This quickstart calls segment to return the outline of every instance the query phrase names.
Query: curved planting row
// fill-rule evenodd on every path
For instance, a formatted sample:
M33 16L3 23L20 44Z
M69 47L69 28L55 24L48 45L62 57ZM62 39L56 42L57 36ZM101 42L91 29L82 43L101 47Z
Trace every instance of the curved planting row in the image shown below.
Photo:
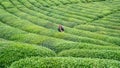
M70 41L77 41L77 42L81 42L82 41L82 42L86 42L86 41L91 43L94 43L94 44L100 44L100 45L112 45L113 44L105 43L106 42L100 41L99 40L97 41L96 39L89 39L90 38L78 37L78 36L74 36L74 35L66 34L64 33L64 34L60 34L53 31L52 30L50 30L43 28L42 27L35 25L29 22L29 21L23 20L21 21L21 19L19 19L17 17L11 15L11 14L7 14L7 15L11 15L14 20L8 22L6 19L10 20L11 19L11 17L4 17L1 20L4 21L4 23L8 24L9 25L22 29L22 30L28 31L28 32L37 33L37 34L47 35L47 36L52 36L52 37L61 38L61 39L70 40ZM31 17L28 15L25 14L25 13L21 13L22 12L16 11L17 9L15 9L15 11L14 11L14 9L10 10L8 9L8 11L10 11L10 12L18 12L17 14L19 16L23 15L22 18L28 17L29 18L29 20L32 20L33 21L31 18L34 18L34 17ZM18 24L16 22L19 20L20 20L19 22L20 22L20 24ZM23 25L22 23L27 22L26 24ZM33 22L37 22L38 19ZM20 27L20 26L24 26L24 27ZM3 14L3 16L6 14ZM29 26L29 27L26 27L26 26ZM14 18L16 18L15 20ZM45 30L44 32L43 30ZM24 15L26 15L24 16ZM28 24L30 24L28 25ZM63 35L65 35L63 36ZM15 13L16 14L16 13ZM19 14L19 15L18 14ZM9 18L10 18L10 19ZM52 32L51 31L52 31ZM96 41L95 40L96 40Z
M90 35L91 33L90 32L88 33L89 35L85 35L86 33L84 31L81 31L79 30L79 33L85 34L84 35L79 34L79 36L84 36L85 35L86 36L92 38L103 40L104 39L104 41L107 41L108 42L108 40L107 39L109 39L107 38L107 39L105 39L106 35L105 36L101 36L101 38L97 37L101 35L98 35L98 34L96 35L95 33L94 36L92 36ZM43 9L42 10L38 10L38 8L33 8L33 10L37 11L42 13L48 13L46 11L48 11L48 10L45 10L43 11ZM73 32L71 31L69 33L72 32L72 34L78 35L76 32L78 31L75 31ZM118 42L115 39L114 42L115 44L118 44L118 43L115 43L115 42ZM108 37L112 39L114 39L112 37ZM53 12L54 10L50 11ZM60 17L60 15L58 17ZM113 42L113 40L111 42ZM66 29L68 30L67 28ZM65 31L68 32L68 31ZM113 8L115 8L113 7ZM25 5L25 4L24 4ZM47 9L47 8L46 8ZM49 16L49 15L48 15ZM54 16L54 15L53 15ZM48 18L49 19L49 18ZM70 29L69 29L70 30ZM72 29L73 30L73 29ZM93 33L92 34L93 34ZM109 40L110 41L110 40Z
M94 26L89 24L82 24L84 25L80 25L73 27L77 29L82 29L83 30L92 32L102 34L111 36L118 37L120 36L120 31L118 30L110 29L98 26ZM85 27L86 27L86 28L85 29Z
M62 34L56 31L55 31L41 27L31 23L31 22L24 20L22 20L10 14L6 12L6 14L2 14L3 16L1 19L4 23L12 26L23 30L29 32L38 34L42 35L46 35L46 36L58 38L67 40L77 42L84 42L88 41L86 42L91 43L103 45L113 45L102 41L100 41L98 39L98 41L94 39L84 37L80 37L75 35L64 33L62 33ZM8 17L3 17L7 14ZM14 20L11 21L7 21L11 19L12 19ZM26 22L26 24L23 23ZM8 16L10 15L10 17ZM20 12L19 13L20 15ZM20 24L17 24L18 23Z
M0 0L0 68L8 68L10 65L10 68L64 68L120 68L120 62L116 60L120 60L120 47L117 45L120 45L120 32L119 28L120 24L119 25L120 20L119 19L120 15L119 8L120 7L119 3L120 1L115 1L93 0L58 0L60 1L54 0L3 0L5 1ZM60 23L64 26L65 30L64 32L57 32L57 28ZM7 40L15 41L17 42L11 42ZM61 57L53 57L57 55L56 54ZM70 58L70 56L74 57L78 57L76 58ZM100 2L93 2L95 1L102 1ZM104 60L106 59L113 59L111 60ZM85 3L80 3L82 2L87 2ZM43 45L41 46L36 46L38 45ZM32 56L37 56L39 57L34 57ZM89 58L94 58L92 59L87 59ZM88 3L88 2L92 2L93 3ZM29 57L33 57L34 58L29 58ZM95 59L95 58L99 58L100 59ZM100 45L104 45L104 46L100 46Z
M27 0L34 5L41 7L44 7L42 6L47 7L55 6L64 5L71 4L82 3L80 2L85 3L86 3L98 1L106 1L104 0L89 0L91 1L87 0L58 0L60 1L52 0L48 1L50 0ZM25 1L23 0L23 2L27 2Z
M24 43L12 42L4 41L6 42L0 41L0 68L6 68L13 62L23 58L35 56L46 57L55 56L55 52L47 48L35 45L25 44Z
M59 53L58 56L67 57L79 57L86 58L84 57L89 58L94 58L107 59L120 60L120 50L103 50L91 49L93 50L87 49L71 49L69 50L65 50Z
M119 61L103 59L96 59L82 58L72 58L68 57L64 58L60 57L49 57L51 58L46 57L46 58L33 57L31 58L23 59L15 62L9 67L12 68L119 68L120 66L120 62Z
M107 46L102 46L93 44L83 43L63 43L58 45L52 46L54 47L54 51L58 53L65 50L78 49L88 49L88 50L92 49L96 50L94 49L99 50L115 50L113 51L118 50L120 50L120 47L118 46L109 46L111 45Z
M0 33L1 31L0 37L3 38L10 40L12 40L22 42L33 44L42 45L48 45L46 44L52 45L56 45L60 43L66 42L70 42L71 41L67 41L58 39L45 36L41 35L38 35L26 32L16 28L11 27L0 22L1 26L0 24ZM53 40L55 41L52 41Z
M92 38L99 39L105 41L114 43L118 45L119 43L118 44L119 39L118 38L110 37L103 36L96 34L98 35L91 33L96 37L94 37L91 35L86 35L86 32L80 31L78 32L82 33L81 32L83 33L78 35L85 36L86 38L86 36ZM74 32L70 31L73 33L76 33ZM97 37L100 36L102 38ZM107 40L109 37L109 41ZM88 34L90 34L89 32ZM30 18L29 19L30 21ZM67 28L67 30L68 30L68 29ZM70 29L69 28L69 30L70 30ZM83 34L84 34L85 35L83 35ZM107 39L106 40L106 38L107 38ZM111 39L112 39L112 40L111 41ZM117 42L117 40L118 40L118 41Z

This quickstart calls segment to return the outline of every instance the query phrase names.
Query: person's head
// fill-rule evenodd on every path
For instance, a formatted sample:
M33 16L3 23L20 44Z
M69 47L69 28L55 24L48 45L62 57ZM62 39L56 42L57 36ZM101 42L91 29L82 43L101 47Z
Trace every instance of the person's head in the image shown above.
M59 27L62 27L61 23L60 25L59 23Z

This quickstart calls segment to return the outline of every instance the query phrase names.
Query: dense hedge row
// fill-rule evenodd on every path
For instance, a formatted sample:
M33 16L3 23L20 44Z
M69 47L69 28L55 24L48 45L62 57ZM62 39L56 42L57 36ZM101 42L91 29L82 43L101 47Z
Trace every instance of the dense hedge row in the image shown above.
M0 38L0 41L8 41L2 38Z
M93 44L83 43L63 43L58 45L52 46L55 48L54 51L59 52L60 52L64 50L75 49L91 49L104 50L120 50L120 47L118 46L109 46L111 45L105 46L97 45Z
M21 43L13 42L9 42L5 41L7 42L0 41L0 68L6 68L7 67L13 62L23 58L35 56L46 57L55 56L55 52L51 50L44 47L33 45Z
M83 2L81 3L86 3L98 1L106 1L104 0L60 0L58 1L54 0L48 1L50 0L39 0L33 1L35 0L30 0L28 1L34 5L42 7L43 5L45 7L56 6L68 4L80 3ZM22 0L20 1L24 2L29 5L30 4L26 1Z
M92 34L93 35L95 36L94 39L98 39L103 41L110 42L114 44L120 45L119 44L118 40L119 42L120 40L120 39L113 37L109 37L105 35L93 34L89 32L79 31L76 30L73 32L73 28L72 31L71 30L72 29L67 29L66 27L66 30L70 30L71 33L72 32L72 34L75 33L76 33L78 34L78 32L80 36L85 36L86 38L86 36L90 38L93 38ZM52 10L52 9L50 10L49 9L45 9L46 12L45 13L47 12ZM28 17L30 21L33 20L33 19L32 20L30 16L29 18L28 15L27 18L28 20ZM41 11L43 10L37 10L39 9L34 6L36 10ZM38 22L38 20L36 21L35 19L37 19L39 18L34 18L34 19L35 20L34 23L35 21ZM25 18L26 16L25 17L23 13L23 15L22 18L24 16ZM19 15L21 18L20 14ZM30 3L30 5L31 5L31 4ZM54 11L52 11L52 12L53 12ZM44 13L44 12L43 11L43 13ZM22 15L22 14L21 13L21 15ZM38 16L39 16L39 15L38 14ZM53 16L54 16L54 15L53 14ZM60 16L59 15L59 17L60 17ZM68 31L66 31L66 32L67 32ZM107 39L106 40L106 38L107 38ZM33 16L32 17L33 18Z
M117 37L119 37L120 36L119 32L120 33L118 30L110 29L105 28L103 27L90 25L86 24L88 25L85 24L83 25L79 25L74 27L74 28L83 30L92 32L106 35ZM111 19L111 18L110 17L110 19ZM86 27L86 28L85 29L85 27Z
M33 57L31 58L23 59L15 62L9 67L12 68L119 68L120 66L120 62L118 61L113 60L101 59L97 59L83 58L72 58L68 57L64 58L60 57L51 57L47 58L49 57L45 58Z
M101 44L101 45L113 45L102 41L94 39L84 38L84 37L77 37L77 36L74 36L72 37L72 36L70 36L67 34L64 33L64 36L61 37L60 35L59 37L56 36L56 34L58 35L57 33L55 34L53 31L51 34L49 30L44 29L45 31L40 30L39 28L36 26L35 25L33 26L33 24L32 25L31 24L29 25L30 27L28 27L26 28L26 27L25 28L19 27L20 29L23 29L29 31L29 32L37 33L37 34L45 34L45 35L48 35L53 37L57 37L57 38L65 39L65 40L77 41L77 42L81 42L82 41L82 42L86 42L86 41L91 43L95 43L95 44ZM16 14L22 18L24 18L27 19L35 23L37 23L39 19L39 21L42 21L39 18L36 18L35 16L30 16L30 15L23 13L18 10L16 11L16 9L13 9L14 10L17 12L19 12L19 13L14 13ZM13 22L12 23L8 23L6 22L8 24L13 26L16 26L16 24L12 25ZM37 14L37 17L41 13ZM66 30L70 30L71 31L71 29L66 29ZM34 18L34 20L30 18ZM9 11L12 12L12 10ZM36 30L33 29L36 28ZM41 16L44 17L44 16ZM67 38L70 38L70 39ZM13 11L13 12L15 12ZM61 34L61 35L63 35ZM24 10L23 10L24 11ZM26 10L27 11L27 10ZM33 14L32 15L33 15ZM25 15L25 16L24 16ZM4 19L3 19L4 20ZM28 23L28 22L27 22ZM38 28L38 29L37 28ZM46 32L45 32L46 31ZM81 33L81 32L80 32ZM77 39L76 39L77 38ZM85 40L86 39L86 40ZM95 41L96 40L96 41Z
M23 30L29 32L38 34L45 35L52 37L63 39L72 41L77 42L84 42L97 44L104 45L108 45L110 44L99 40L98 40L85 37L81 37L74 35L66 33L59 33L56 31L50 30L39 26L31 23L31 22L24 20L20 21L22 20L10 14L7 15L11 15L11 17L7 16L9 17L4 17L2 19L3 22L4 20L4 23L12 26ZM29 15L25 17L24 14L25 16L24 12L23 15L22 13L19 12L19 14L22 14L22 15L18 15L23 17L24 15L25 19L27 17L30 17ZM12 19L14 20L8 22L8 20L9 20ZM23 23L26 22L26 24ZM5 14L2 15L4 16ZM37 23L37 18L36 21ZM32 18L34 18L33 16ZM110 45L112 45L111 43ZM20 24L17 24L18 23Z
M76 30L76 29L71 29L66 27L66 31L64 32L71 33L71 34L79 35L79 36L85 36L85 37L94 38L94 39L99 39L99 40L106 41L106 42L110 42L116 44L116 45L119 45L119 42L118 41L120 41L120 39L119 38L111 37L106 35L96 34L91 32L88 32L88 31L83 31L83 30ZM39 9L35 7L35 8L32 8L32 10L45 14L46 15L51 17L52 16L53 18L56 18L59 17L59 19L62 19L63 20L63 18L68 18L69 17L63 16L67 14L65 12L64 15L61 14L62 15L58 14L56 11L53 10L53 9L45 8L45 7ZM103 12L104 14L107 13L108 9L107 8L105 12ZM47 15L48 13L52 12L50 15ZM113 12L109 10L110 12ZM22 2L24 4L24 2ZM32 4L30 4L32 6ZM49 17L48 19L50 19ZM31 9L31 8L28 8ZM57 23L57 22L54 22ZM106 6L106 5L104 4ZM53 13L53 12L55 12ZM93 36L93 35L95 35ZM25 4L26 5L26 4ZM90 4L91 5L91 4ZM89 5L88 6L89 6ZM103 7L102 8L103 8ZM62 17L61 16L62 16ZM61 18L60 18L61 17ZM71 19L70 19L71 20Z
M116 45L119 45L119 41L120 41L120 39L116 37L108 36L108 35L101 35L101 34L96 34L96 33L93 33L88 31L84 31L84 30L76 30L76 29L71 29L66 27L66 29L67 31L64 31L71 34L75 34L75 35L84 36L84 37L94 38L94 39L98 39L103 41L110 42L116 44ZM46 12L52 12L49 16L52 16L63 20L64 18L67 18L68 19L69 16L66 16L67 13L64 13L64 14L63 13L59 13L58 11L55 11L56 10L50 9L50 8L45 8L45 7L41 8L41 10L36 10L35 8L34 10L36 10L36 11L40 11L41 13L48 14ZM107 14L107 11L113 12L114 11L106 10L106 14ZM79 20L76 21L81 22ZM69 20L66 20L70 22ZM72 19L73 17L71 17ZM72 21L74 21L73 19ZM53 12L54 12L54 13ZM69 14L70 15L70 14ZM57 15L57 16L56 15ZM70 19L71 20L71 19ZM94 36L93 36L94 35Z
M0 23L0 32L2 32L0 35L1 38L10 39L8 40L13 40L21 42L29 43L33 44L42 45L44 46L48 44L49 42L49 45L54 45L55 44L56 45L60 43L66 42L70 42L71 41L67 41L60 39L58 39L46 36L40 35L35 34L26 32L17 28L12 27L8 25L4 24L1 22ZM55 41L52 41L53 40Z
M8 16L7 17L3 17L6 15L4 14L2 14L3 16L1 20L5 22L4 23L12 26L26 31L29 32L39 34L45 35L58 38L72 41L77 42L84 42L96 44L105 45L113 45L109 43L107 43L103 41L98 40L85 37L79 37L75 35L64 33L59 33L55 31L44 28L31 23L31 22L24 20L20 21L22 20L16 17L11 14L7 13ZM19 11L15 11L18 12L20 13L16 13L14 14L19 14L20 18L21 16L26 18L26 17L30 19L28 20L33 20L29 18L31 18L31 16L29 15L24 14L26 13L22 13L18 10ZM9 20L12 19L14 20L8 22L8 20ZM38 22L37 21L39 18L34 21L34 22ZM12 11L13 12L15 12L11 10L10 9L10 13ZM25 21L27 24L24 24ZM10 14L11 16L10 18L9 16ZM34 18L33 16L32 18ZM25 15L27 16L24 16ZM20 24L17 24L18 23Z
M79 3L83 2L81 3L86 3L98 1L106 1L104 0L68 0L70 1L66 0L58 0L60 1L52 0L53 1L45 0L31 0L27 1L21 0L21 2L26 2L24 3L28 5L28 7L30 7L29 4L30 6L29 2L30 3L37 6L41 7L45 7L56 6L70 4ZM7 2L10 0L3 0L5 1L0 1L2 3L6 4L6 6L10 8L9 5L11 4ZM20 0L18 0L18 1L19 1Z
M90 58L95 58L108 59L120 60L120 50L103 50L91 49L93 50L87 49L69 49L71 50L66 50L59 53L58 56L67 57L71 56L72 57L80 57L87 58L85 57Z
M2 32L0 36L1 37L6 39L18 41L23 42L29 43L38 44L38 45L42 43L42 41L44 41L47 37L46 38L42 38L43 36L40 37L40 36L33 34L28 33L28 34L25 32L18 29L12 28L8 26L0 26L0 32Z
M120 44L119 32L120 26L119 28L120 22L119 17L120 17L118 9L120 6L118 0L113 0L109 2L109 0L105 1L106 0L4 0L0 0L0 64L0 68L6 68L10 66L10 68L120 68L120 62L116 60L120 60L120 47L116 46ZM62 24L64 26L65 30L65 31L61 33L57 31L58 24ZM8 42L7 40L23 42L25 43L12 42ZM89 58L100 58L104 60L97 59L87 59ZM35 44L44 46L44 47L33 45L31 44ZM78 57L80 58L71 58L67 56ZM52 56L56 56L56 55L57 52L59 57L54 57ZM98 46L100 45L110 45L108 46ZM103 32L93 33L99 31L100 30ZM112 60L105 60L106 59L114 59ZM96 1L103 1L101 2L94 2ZM35 58L35 57L32 56L40 56ZM112 15L115 15L111 17L108 17ZM83 57L85 59L83 59L79 57ZM24 44L26 43L31 43L29 44ZM79 3L80 4L76 4L74 3ZM81 3L81 2L85 2L86 3ZM92 2L93 3L88 3L88 2ZM96 27L91 27L91 26L95 26ZM24 58L28 57L27 59ZM103 16L108 16L106 17ZM78 43L75 42L80 42ZM51 48L49 49L46 48ZM63 57L65 56L66 58Z

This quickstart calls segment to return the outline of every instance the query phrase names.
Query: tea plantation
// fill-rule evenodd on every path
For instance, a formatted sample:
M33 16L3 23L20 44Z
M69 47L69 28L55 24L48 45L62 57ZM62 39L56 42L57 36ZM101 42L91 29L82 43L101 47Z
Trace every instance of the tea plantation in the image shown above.
M120 0L0 0L0 68L120 68ZM63 32L59 32L58 29L59 23L63 26L65 31Z

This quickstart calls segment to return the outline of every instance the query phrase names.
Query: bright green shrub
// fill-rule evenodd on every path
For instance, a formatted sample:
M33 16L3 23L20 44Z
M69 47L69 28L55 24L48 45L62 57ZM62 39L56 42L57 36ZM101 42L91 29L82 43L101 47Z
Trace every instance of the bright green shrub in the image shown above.
M51 56L55 56L55 52L51 50L44 47L33 45L21 43L13 42L0 42L0 68L6 68L13 62L23 58L35 56L46 57Z
M54 48L55 48L54 51L59 52L66 50L73 49L91 49L104 50L120 50L120 47L116 46L118 47L107 45L109 46L102 46L93 44L85 43L61 43L63 44L55 45Z
M120 33L118 30L110 29L98 26L96 26L88 24L83 24L85 25L81 25L75 26L75 28L85 30L93 32L103 31L108 32L116 33Z
M120 35L119 34L120 32L117 30L104 28L103 27L90 25L86 24L88 25L79 25L74 27L81 30L84 30L96 33L106 35L117 37L119 37Z
M4 0L1 4L2 6L3 4L5 8L13 8L14 6L13 7L12 3L6 1L5 3Z
M0 37L7 39L18 41L23 42L30 43L39 44L43 43L41 42L43 41L48 37L45 38L44 36L44 39L42 35L41 37L38 35L32 34L28 33L28 34L25 32L21 30L14 28L11 27L6 25L7 26L2 26L1 24L0 28L0 32L2 32L0 35Z
M30 5L34 5L38 7L42 7L42 6L46 7L55 6L63 5L75 3L80 3L83 2L81 3L89 2L100 1L102 0L89 0L91 1L87 0L68 0L70 1L66 0L58 0L60 1L52 0L48 1L50 0L38 0L34 1L32 0L26 1L20 0L20 2L21 2L28 5L26 6L30 8Z
M69 34L71 32L73 33L71 34L76 34L77 36L79 32L80 37L81 36L85 36L96 39L102 40L108 42L110 42L114 44L119 45L119 44L118 40L119 42L120 40L117 38L112 37L111 39L111 37L98 34L94 34L89 32L88 34L88 32L80 31L75 30L74 32L71 31L72 30L70 29L65 28L68 30L70 30ZM28 19L31 20L33 23L32 19L33 20L37 20L37 18L33 19L33 17L29 17L26 19L30 18ZM93 34L94 36L95 37L92 36ZM76 33L77 31L78 33ZM35 22L36 21L34 21L34 22ZM67 32L67 31L66 30L66 32Z
M88 18L88 17L80 16L76 14L73 14L74 12L71 12L67 10L65 8L59 9L58 7L53 7L53 8L44 8L44 10L46 10L46 11L51 11L51 12L54 12L52 13L52 16L57 15L58 14L59 15L58 18L62 18L68 22L69 22L77 25L78 24L86 23L87 20L88 22L94 19L93 18ZM52 9L54 9L54 11ZM59 11L61 11L60 13ZM53 14L53 13L55 13ZM76 24L76 23L78 23ZM59 17L60 16L60 17ZM74 25L73 26L74 26Z
M120 41L120 39L113 37L105 35L98 34L86 31L73 29L74 28L71 29L67 27L66 28L65 26L66 30L65 32L77 35L82 36L83 36L91 38L97 39L108 42L118 45L119 45L119 42L117 41ZM42 11L42 10L43 9L39 10L37 11ZM53 16L53 17L57 14L51 16ZM58 16L56 17L60 17L61 16ZM46 9L45 11L47 11ZM43 13L44 13L45 12L43 12ZM61 18L61 19L62 19L63 18ZM94 36L93 37L93 35L94 35Z
M120 60L120 50L103 50L91 49L93 50L87 49L71 49L69 50L65 50L59 53L58 56L67 57L71 56L72 57L81 57L86 58L84 57L91 58L95 58L108 59Z
M3 41L8 41L2 38L0 38L0 42Z
M37 35L28 33L29 34L18 34L14 35L9 38L11 40L16 40L22 42L34 44L38 44L38 45L42 44L43 41L49 38L46 37Z
M0 33L1 31L0 36L0 37L8 39L10 37L16 34L25 34L27 33L18 29L13 28L8 26L1 25L0 28Z
M34 8L35 6L30 4L28 1L22 0L17 0L24 5L26 5L26 7L30 8Z
M41 4L38 2L37 1L37 0L29 0L30 3L36 6L42 7L41 6L43 5Z
M20 19L16 17L11 15L12 17L13 18L9 17L4 17L2 20L7 24L21 29L29 32L40 34L54 37L58 38L72 41L77 42L84 42L97 44L104 45L108 45L110 44L99 40L97 40L88 38L75 36L70 34L62 33L57 33L59 32L56 33L55 31L44 28L31 23L29 21L23 20ZM21 15L25 16L24 15L23 13L19 13L19 17ZM8 22L7 20L9 20L12 19L14 20ZM34 22L37 22L37 20L34 20ZM23 23L26 22L25 24ZM9 13L8 15L10 15ZM27 15L26 17L28 17ZM110 45L112 45L111 43ZM20 24L17 24L18 23Z
M76 18L76 19L81 19L79 20L80 23L77 24L79 24L84 22L84 23L87 23L87 22L84 22L84 20L90 20L91 19L93 20L93 19L96 19L97 17L96 15L92 15L85 12L83 12L87 14L79 13L79 12L76 12L74 11L75 9L72 10L72 11L67 11L70 10L70 9L67 8L65 9L64 6L63 7L60 7L59 8L57 6L56 7L51 7L57 10L64 12L64 14L66 14L69 15L70 17ZM83 20L80 22L80 20ZM81 9L83 8L81 7ZM74 5L75 6L75 5ZM69 6L70 7L70 6ZM77 10L77 9L76 9Z
M23 59L15 62L11 64L13 65L10 66L10 68L119 68L120 66L120 62L118 61L113 60L101 59L97 59L83 58L76 58L64 57L66 58L60 57L53 57L47 58L49 57L43 58L37 57L33 57L31 58Z
M3 8L0 4L0 9L4 9Z
M108 43L103 41L90 38L78 36L70 34L64 33L65 32L61 33L53 33L53 37L59 38L72 41L75 42L82 42L95 44L100 45L114 45L110 43Z
M86 37L97 39L107 42L113 43L114 44L119 45L120 41L119 43L120 39L119 38L105 35L101 35L101 34L94 33L87 31L81 30L77 30L72 28L72 29L66 27L66 31L65 32L77 35L81 36Z
M91 23L91 25L104 27L109 29L118 30L119 30L119 26L113 25L112 26L109 24L108 23L104 24L103 24L99 22L94 22L96 23ZM98 25L98 23L99 23L99 24Z
M86 24L88 25L81 25L75 26L75 28L85 30L89 31L94 32L101 30L104 30L100 27L90 25Z
M26 31L39 34L46 35L52 35L52 32L55 32L52 30L50 30L40 26L34 24L28 21L19 19L19 18L14 16L10 14L7 15L11 15L11 17L7 16L8 17L4 17L3 16L2 21L5 21L3 22L7 24L15 27ZM24 14L20 13L18 13L22 16L23 15L24 17ZM11 10L9 11L16 12L16 10L14 11ZM32 18L31 17L31 19L32 19ZM11 21L11 19L12 19L12 20ZM10 21L9 22L9 20L10 20ZM36 21L37 23L37 20ZM26 22L26 23L25 24L25 22Z
M42 34L42 35L52 35L52 32L55 32L53 30L50 30L40 26L34 24L28 21L25 20L22 20L18 18L13 16L13 17L6 17L1 20L4 21L4 23L5 23L12 26L23 30L28 32L32 32L32 33ZM7 21L11 19L14 19L12 21ZM11 15L12 16L12 15ZM25 23L26 22L26 23Z
M53 44L57 45L57 44L65 42L69 42L70 41L61 40L63 39L58 39L54 38L41 35L31 34L33 33L28 33L19 29L11 27L2 23L0 25L0 32L2 32L0 35L0 37L11 40L22 42L34 44L41 45L42 44L46 45L44 44L46 41L47 39L47 43L49 41L52 43L50 44L49 42L49 45L53 45ZM50 41L53 40L55 41Z

